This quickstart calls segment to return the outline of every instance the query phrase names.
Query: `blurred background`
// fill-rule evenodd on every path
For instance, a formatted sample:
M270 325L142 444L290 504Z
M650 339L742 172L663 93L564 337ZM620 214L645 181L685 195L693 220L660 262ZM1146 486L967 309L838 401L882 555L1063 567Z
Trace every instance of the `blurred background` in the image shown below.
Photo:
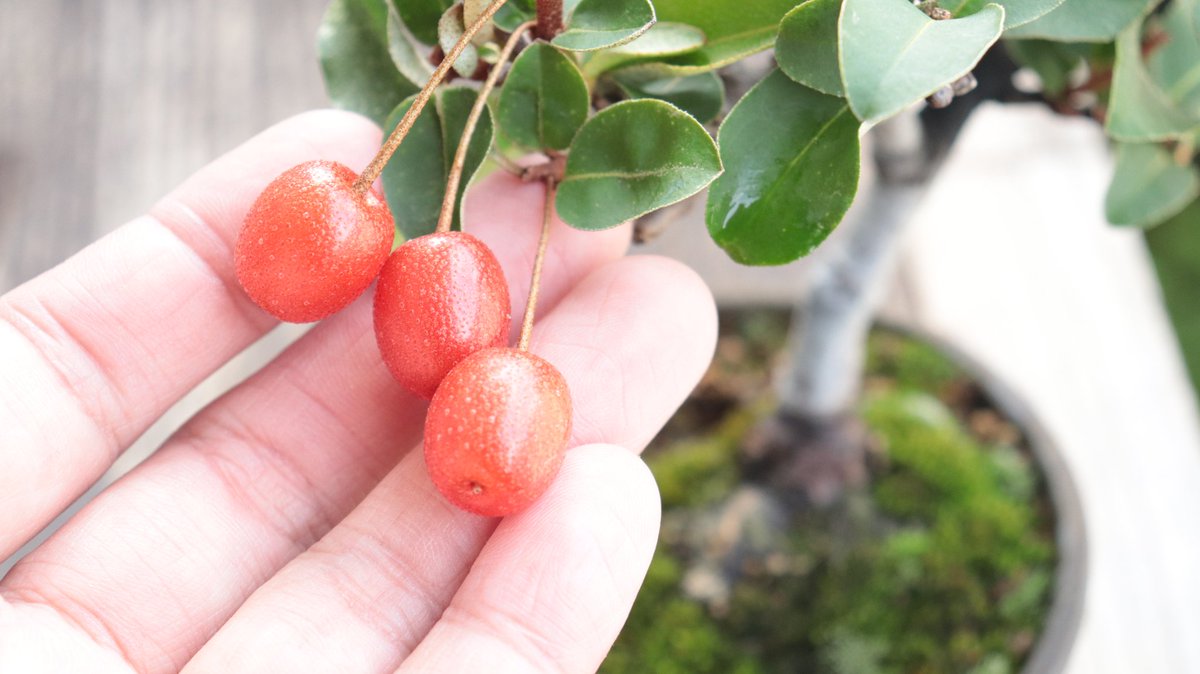
M1102 134L1092 121L1059 117L1040 105L984 105L974 115L910 226L882 314L889 321L953 343L1020 397L1054 445L1077 491L1086 530L1077 625L1061 646L1065 668L1073 672L1200 672L1200 538L1200 431L1194 385L1200 374L1200 211L1195 207L1147 234L1106 225L1102 205L1112 165ZM6 291L54 265L136 215L196 169L275 121L326 103L313 40L326 0L188 2L181 0L0 1L0 194L0 290ZM768 270L737 267L711 243L701 221L702 201L679 210L672 225L644 249L685 259L709 281L737 338L723 340L718 362L765 347L758 340L802 293L811 261ZM274 331L182 401L92 489L93 494L146 456L187 417L265 362L305 329L291 325ZM747 314L749 308L776 310L775 318ZM759 374L755 386L769 389L770 376Z

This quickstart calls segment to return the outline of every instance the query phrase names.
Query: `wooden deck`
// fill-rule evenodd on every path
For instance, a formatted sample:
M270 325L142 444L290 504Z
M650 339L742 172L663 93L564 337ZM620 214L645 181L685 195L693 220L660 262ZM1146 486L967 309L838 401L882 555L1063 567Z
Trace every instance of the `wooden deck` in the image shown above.
M1103 140L1091 123L1057 119L1036 108L985 109L974 119L911 230L888 314L940 334L981 360L1027 398L1063 452L1080 488L1088 528L1090 576L1083 626L1067 671L1080 674L1200 672L1200 446L1200 420L1139 234L1105 226L1100 206L1110 167ZM0 61L8 66L0 82L0 291L42 271L138 212L198 166L280 117L325 103L311 39L325 0L111 1L44 0L36 3L0 2ZM724 301L779 302L795 296L804 266L748 271L725 261L696 222L680 222L657 246L697 264ZM297 333L292 329L273 334L215 375L178 406L127 455L107 481L145 456L179 422L270 356Z

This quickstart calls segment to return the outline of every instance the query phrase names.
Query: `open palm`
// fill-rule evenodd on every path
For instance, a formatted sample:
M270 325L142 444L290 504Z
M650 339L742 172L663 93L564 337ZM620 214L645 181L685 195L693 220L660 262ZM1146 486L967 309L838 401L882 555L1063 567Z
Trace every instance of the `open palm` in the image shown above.
M637 455L693 386L711 355L716 325L710 296L694 274L674 262L652 257L620 258L630 235L626 228L585 234L555 225L532 348L564 373L576 404L572 448L553 488L527 512L498 522L457 511L437 494L426 475L419 444L425 407L391 380L379 357L371 328L370 294L311 331L269 365L193 418L150 459L101 494L0 581L0 672L289 672L583 672L596 670L624 621L655 544L659 511L655 483ZM379 143L379 129L348 113L317 112L284 121L201 171L153 209L0 301L0 559L14 551L96 480L120 453L185 392L272 327L272 319L248 302L233 281L231 245L247 208L265 184L288 166L318 157L363 167ZM467 203L466 228L493 247L510 280L515 316L521 316L539 226L542 188L499 173L475 187Z

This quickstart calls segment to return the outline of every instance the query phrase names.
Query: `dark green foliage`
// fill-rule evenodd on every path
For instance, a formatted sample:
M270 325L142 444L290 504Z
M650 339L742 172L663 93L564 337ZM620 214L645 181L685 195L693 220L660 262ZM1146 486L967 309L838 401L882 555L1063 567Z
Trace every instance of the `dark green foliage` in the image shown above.
M418 90L418 86L408 80L397 70L388 52L387 29L387 8L383 0L334 0L328 7L318 34L318 51L328 95L336 106L363 114L382 125L393 108L401 101Z

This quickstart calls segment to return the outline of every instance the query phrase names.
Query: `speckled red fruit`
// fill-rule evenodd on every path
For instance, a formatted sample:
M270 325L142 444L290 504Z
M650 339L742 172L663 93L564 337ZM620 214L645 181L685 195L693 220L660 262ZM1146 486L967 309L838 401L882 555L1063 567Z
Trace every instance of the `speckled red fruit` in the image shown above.
M522 511L545 492L560 468L570 433L572 410L569 390L563 377L549 362L526 352L508 348L483 349L465 359L446 376L430 403L424 433L425 460L433 483L448 500L464 510L486 516L504 516Z
M381 272L374 303L374 322L377 341L384 361L395 378L408 390L425 398L431 398L446 374L466 357L484 348L502 346L506 343L511 319L511 305L507 283L499 263L489 248L473 236L458 231L423 236L405 243L392 254Z
M395 235L392 217L386 203L371 190L361 195L352 186L358 175L346 166L326 160L302 163L284 172L266 187L249 211L235 247L237 281L256 304L280 320L299 323L320 320L347 306L371 284L388 256Z

